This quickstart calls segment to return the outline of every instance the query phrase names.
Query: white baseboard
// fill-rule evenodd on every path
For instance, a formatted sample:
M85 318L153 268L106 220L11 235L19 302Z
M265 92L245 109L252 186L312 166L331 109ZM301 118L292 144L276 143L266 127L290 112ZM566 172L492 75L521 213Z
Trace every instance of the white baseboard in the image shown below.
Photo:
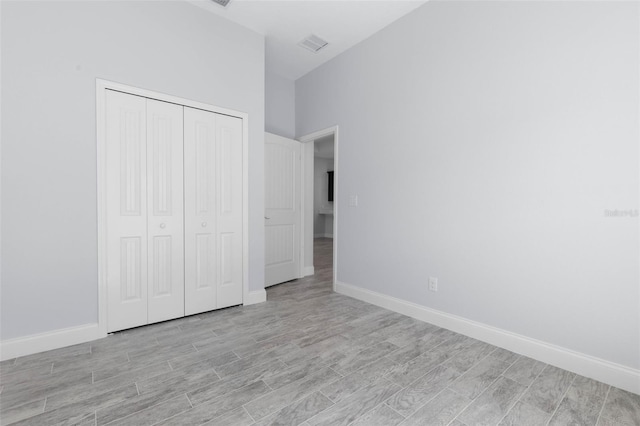
M107 336L101 334L97 323L53 331L29 336L5 340L0 343L0 360L5 360L68 346L87 342Z
M88 324L86 325L64 329L18 338L5 340L0 342L0 360L5 360L68 346L92 341L107 336L100 332L98 324ZM244 305L248 305L260 303L266 301L266 291L263 289L249 292L247 299L244 301Z
M266 301L266 290L262 289L260 290L250 291L247 296L243 302L243 305L249 305L261 303Z
M315 273L315 271L314 266L305 266L303 269L303 275L304 277L314 275Z
M341 282L336 282L335 288L336 292L439 326L546 363L614 386L640 395L640 370L635 369L584 354L575 351L484 324L422 306L386 295L357 287Z

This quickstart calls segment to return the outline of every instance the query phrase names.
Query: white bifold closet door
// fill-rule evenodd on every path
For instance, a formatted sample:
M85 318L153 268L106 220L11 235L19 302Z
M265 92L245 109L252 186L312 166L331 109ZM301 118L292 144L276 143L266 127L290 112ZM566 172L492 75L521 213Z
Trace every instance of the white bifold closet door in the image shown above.
M243 300L243 196L242 119L114 91L106 90L106 140L107 286L107 328L110 332L240 304Z
M184 107L184 135L185 239L185 314L189 315L242 303L243 230L242 225L242 119L193 108Z
M182 106L113 91L106 91L106 143L107 166L106 170L107 250L108 331L114 331L184 316L184 270L183 169L183 110Z

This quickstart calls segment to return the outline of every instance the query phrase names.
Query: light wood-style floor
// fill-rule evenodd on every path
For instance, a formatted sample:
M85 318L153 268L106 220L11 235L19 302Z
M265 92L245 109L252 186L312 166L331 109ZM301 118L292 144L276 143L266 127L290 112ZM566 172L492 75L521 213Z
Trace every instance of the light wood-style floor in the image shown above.
M123 332L97 341L2 362L0 366L0 424L65 425L193 425L206 423L212 425L457 425L640 425L640 396L574 374L452 332L331 292L331 239L316 240L316 275L269 288L267 303L244 307L236 307Z

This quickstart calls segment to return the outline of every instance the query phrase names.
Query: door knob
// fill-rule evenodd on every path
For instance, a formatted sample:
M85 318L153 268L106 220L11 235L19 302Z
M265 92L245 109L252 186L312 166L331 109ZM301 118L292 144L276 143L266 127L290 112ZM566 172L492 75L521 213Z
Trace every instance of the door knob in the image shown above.
M160 228L164 229L166 226L166 224L165 223L161 223L160 226Z
M264 218L268 220L271 218L265 216Z
M201 225L203 228L207 226L207 222L202 222Z

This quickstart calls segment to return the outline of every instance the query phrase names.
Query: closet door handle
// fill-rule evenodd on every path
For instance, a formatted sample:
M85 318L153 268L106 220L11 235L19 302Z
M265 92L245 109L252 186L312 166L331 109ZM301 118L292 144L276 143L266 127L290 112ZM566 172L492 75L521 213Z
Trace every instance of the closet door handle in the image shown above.
M202 222L201 225L203 228L207 226L207 222Z
M159 227L163 229L166 228L166 224L164 223L162 223L158 226L161 226Z
M271 218L265 216L264 218L268 220Z

